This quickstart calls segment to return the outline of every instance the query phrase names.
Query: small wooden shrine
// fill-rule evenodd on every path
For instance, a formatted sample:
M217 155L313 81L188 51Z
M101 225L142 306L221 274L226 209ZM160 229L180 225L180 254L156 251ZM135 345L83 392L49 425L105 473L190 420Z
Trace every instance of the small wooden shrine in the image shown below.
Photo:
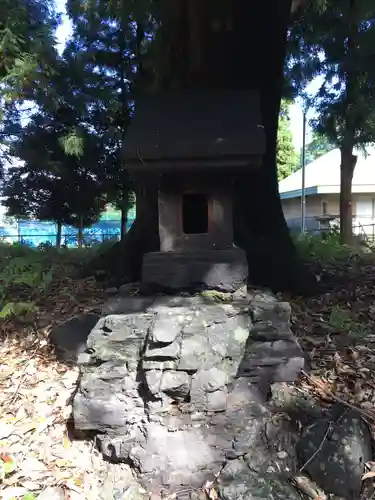
M260 115L258 95L254 92L244 91L211 91L190 94L158 95L141 99L136 102L135 113L126 137L125 152L126 168L137 177L157 174L160 248L161 255L152 257L159 259L168 258L171 266L173 254L177 254L180 262L183 254L185 264L198 259L205 252L204 260L209 260L222 259L224 251L233 251L232 187L235 176L247 169L259 168L265 149L265 139Z

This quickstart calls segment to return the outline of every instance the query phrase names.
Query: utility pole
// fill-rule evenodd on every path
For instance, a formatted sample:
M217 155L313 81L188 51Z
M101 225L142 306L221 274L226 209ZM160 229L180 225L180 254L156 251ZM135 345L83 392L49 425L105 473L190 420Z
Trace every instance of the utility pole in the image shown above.
M305 184L305 167L306 159L305 155L306 151L306 124L307 106L305 103L303 110L303 128L302 135L303 133L302 142L302 152L301 159L302 177L301 200L301 234L305 234L306 210Z

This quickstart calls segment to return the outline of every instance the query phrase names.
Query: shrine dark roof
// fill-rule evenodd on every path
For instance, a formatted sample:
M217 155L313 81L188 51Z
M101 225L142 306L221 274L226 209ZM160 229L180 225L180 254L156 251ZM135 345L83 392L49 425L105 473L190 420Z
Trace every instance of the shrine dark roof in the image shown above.
M229 164L259 162L265 150L265 138L260 114L258 93L251 91L212 91L198 93L171 95L155 95L141 98L136 101L135 113L126 135L124 151L127 168L153 168L169 166L175 168L183 164L215 166L221 161Z

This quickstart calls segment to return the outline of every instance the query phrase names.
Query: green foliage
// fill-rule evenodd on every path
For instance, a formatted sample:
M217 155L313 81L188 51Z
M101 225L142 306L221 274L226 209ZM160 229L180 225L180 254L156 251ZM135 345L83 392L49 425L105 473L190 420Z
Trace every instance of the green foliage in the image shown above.
M84 151L84 143L83 138L79 136L77 131L73 129L70 133L59 138L59 142L64 151L68 155L73 155L78 157L82 155Z
M277 159L278 175L279 181L287 177L299 168L299 159L298 154L294 146L292 134L290 126L290 119L288 111L288 101L282 101L279 119L277 146Z
M21 290L26 290L30 289L45 292L52 280L53 273L51 268L46 268L36 252L30 252L27 250L20 251L20 246L16 245L14 254L9 250L13 249L7 245L1 245L0 282L0 299L3 304L2 310L0 312L0 318L4 319L13 315L21 316L30 312L37 312L33 302L20 301L18 302L8 301L12 292L15 288Z
M33 313L37 312L37 308L33 302L7 302L0 312L0 319L6 319L13 316L23 316L28 313Z
M95 245L91 248L73 249L49 247L38 249L19 244L10 245L5 243L0 244L0 319L4 320L12 316L22 317L29 314L33 315L39 311L34 301L50 293L53 284L59 276L66 276L78 270L97 254L107 251L115 242L107 242Z
M312 139L306 146L305 154L306 156L306 164L310 163L329 152L336 147L331 143L324 137L326 136L314 131Z
M7 208L7 214L11 216L43 220L54 221L60 224L67 224L82 228L90 225L98 219L106 203L102 185L105 180L103 162L104 151L101 145L92 134L86 133L83 154L67 155L62 144L66 115L73 116L68 107L58 113L46 110L35 115L29 123L22 130L17 141L13 146L13 153L23 161L25 165L9 169L5 177L6 183L3 189L4 204Z
M362 338L370 333L368 326L357 321L352 318L351 311L342 307L338 306L334 306L331 311L329 317L328 322L331 327L335 330L340 333L347 333L349 336L357 338Z
M19 217L53 221L78 227L80 236L83 229L96 221L108 202L115 204L125 214L134 201L133 186L126 172L122 157L122 147L132 108L129 94L135 75L134 53L141 44L145 35L134 29L134 20L143 18L140 12L129 11L129 2L90 2L75 0L68 3L67 7L74 23L73 37L61 58L55 54L48 77L47 91L33 93L34 102L39 107L26 125L22 122L19 109L12 104L8 107L3 124L3 132L9 153L25 162L22 167L10 169L4 174L3 195L8 215ZM45 0L39 4L47 5Z
M30 105L32 108L36 100L44 99L53 100L55 92L54 86L49 83L54 70L57 54L54 44L54 32L59 20L54 10L54 2L50 0L2 0L0 11L0 176L2 181L4 165L12 158L9 149L9 142L13 141L20 130L21 114L25 118L29 112L25 110ZM22 103L23 111L19 108Z
M338 230L334 230L325 234L310 234L300 235L295 238L296 245L301 256L307 261L316 261L325 264L333 264L340 261L346 261L359 253L358 250L348 246L340 244L340 236Z
M11 455L6 454L2 454L0 458L0 482L1 482L8 476L14 472L17 468L17 464L15 458Z
M351 323L350 312L346 310L341 309L339 306L336 306L331 309L329 320L329 324L334 328L338 330L346 330L350 324Z
M15 257L7 264L1 268L1 284L0 293L3 294L6 292L6 288L11 284L24 285L35 288L45 289L51 281L52 275L50 270L46 271L38 260L27 260L23 257Z
M56 51L54 47L54 31L59 21L54 10L54 2L50 0L2 0L0 12L0 71L1 95L5 97L5 101L9 104L15 100L32 99L37 95L46 95L52 93L53 89L48 85L56 57Z
M357 158L354 151L355 147L365 149L368 144L375 142L375 70L372 62L375 56L375 3L369 0L352 0L348 2L339 2L335 0L326 0L323 11L311 5L299 23L295 23L290 32L290 45L291 53L288 65L291 79L295 81L299 90L303 92L314 77L319 76L323 79L320 87L310 99L317 112L317 116L312 122L314 130L325 136L330 143L341 149L340 229L342 243L352 243L352 221L351 198L352 180Z
M34 494L30 492L26 493L23 497L22 500L36 500L36 498Z
M200 293L201 297L208 302L215 303L222 303L229 302L233 300L233 296L229 293L222 292L215 290L205 290Z
M302 93L314 77L320 76L323 82L315 94L311 96L311 102L317 110L317 118L312 121L314 129L327 138L328 142L339 147L352 147L356 145L367 145L375 140L375 70L372 61L375 55L375 4L369 0L355 0L351 2L338 2L334 0L327 0L323 9L317 9L312 5L306 10L305 15L294 24L289 36L289 47L288 76Z
M145 42L145 29L151 26L145 3L132 4L125 0L117 2L70 0L67 4L67 8L73 22L74 28L73 36L64 53L64 57L70 66L74 68L80 87L80 113L75 131L64 138L65 152L72 154L82 154L86 138L82 136L82 131L89 122L93 133L106 152L103 168L103 186L108 202L113 203L117 208L126 213L133 203L133 185L125 170L122 154L123 143L132 112L132 102L131 93L135 91L135 79L140 70L139 54ZM135 19L138 24L137 29L134 24Z

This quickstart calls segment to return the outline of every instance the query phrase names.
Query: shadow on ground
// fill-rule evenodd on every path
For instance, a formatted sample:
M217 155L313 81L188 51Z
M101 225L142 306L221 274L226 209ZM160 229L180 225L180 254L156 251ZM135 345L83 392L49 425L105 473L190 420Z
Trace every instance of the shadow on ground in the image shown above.
M52 346L56 354L58 360L68 365L75 365L79 354L85 351L88 336L100 317L98 312L91 311L76 317L62 324L54 326L51 333L50 340Z

